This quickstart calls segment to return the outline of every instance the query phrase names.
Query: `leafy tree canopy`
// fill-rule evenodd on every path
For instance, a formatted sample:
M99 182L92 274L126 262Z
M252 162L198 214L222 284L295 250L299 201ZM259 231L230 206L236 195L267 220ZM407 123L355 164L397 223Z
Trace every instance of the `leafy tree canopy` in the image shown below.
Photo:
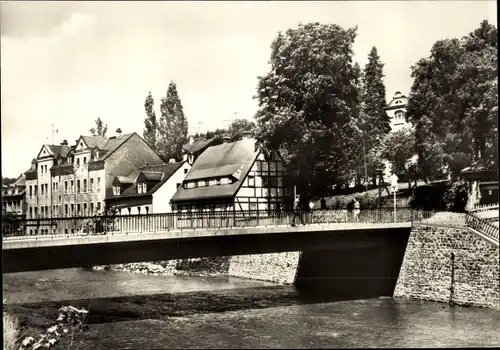
M306 195L312 190L311 185L324 188L338 181L344 181L352 168L352 155L349 150L354 149L355 121L359 114L358 81L360 73L359 68L353 61L352 46L355 40L357 28L344 29L338 25L330 24L309 23L279 34L271 44L270 72L259 78L257 93L260 108L256 114L257 128L255 134L257 140L265 146L279 149L286 163L291 176L295 176L299 191Z
M107 125L103 123L103 122L99 116L95 122L95 128L91 128L90 131L90 133L94 136L99 136L106 137L107 129Z
M412 68L413 83L407 108L407 117L416 127L416 147L419 157L419 167L424 176L434 179L448 172L455 176L463 167L476 163L480 163L488 167L497 167L498 152L497 141L498 120L497 61L497 31L495 27L484 20L479 27L467 36L460 39L447 39L437 41L432 47L430 57L421 59Z

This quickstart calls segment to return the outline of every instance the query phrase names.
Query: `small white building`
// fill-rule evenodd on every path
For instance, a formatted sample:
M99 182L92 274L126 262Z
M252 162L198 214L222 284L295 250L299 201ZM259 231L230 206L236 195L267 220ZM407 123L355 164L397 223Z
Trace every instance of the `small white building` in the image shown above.
M161 213L169 213L173 211L169 202L183 182L191 167L187 161L143 167L126 176L117 176L113 182L113 194L106 198L106 203L108 208L117 210L117 214L124 215Z

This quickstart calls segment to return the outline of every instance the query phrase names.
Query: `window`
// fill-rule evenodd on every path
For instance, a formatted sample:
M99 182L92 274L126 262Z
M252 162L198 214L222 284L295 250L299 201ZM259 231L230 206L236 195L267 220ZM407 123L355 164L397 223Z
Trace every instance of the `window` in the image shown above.
M33 188L30 184L29 189L29 196L32 197L33 195Z
M404 112L400 110L399 110L395 112L395 120L398 121L402 121L402 120L404 117Z
M71 180L70 185L70 193L74 193L74 180Z
M58 202L59 204L62 203L62 198L60 195L58 198Z
M101 204L99 201L97 204L97 211L100 212L101 210Z
M177 190L181 185L181 183L177 183L176 186Z
M255 187L255 177L253 176L249 176L248 179L248 186L251 187Z
M37 210L38 211L37 209L39 208L36 207L32 208L34 209L34 217L37 218L38 214Z
M188 170L187 168L185 169L184 170L184 174L187 174Z
M38 196L38 192L36 191L38 190L37 185L34 185L34 195L37 196Z
M29 207L29 217L32 218L33 218L33 207Z
M128 209L128 215L131 215L131 208L130 207L126 209Z
M141 213L141 207L137 207L137 211L140 216Z
M255 210L256 212L257 208L257 203L250 203L250 210Z
M117 196L120 195L120 187L116 186L114 186L113 189L113 194Z
M58 191L58 182L56 182L56 191Z
M76 163L76 164L77 169L80 165L80 160L81 159L77 158Z
M90 214L93 215L94 213L94 203L90 203Z
M48 184L45 184L45 195L47 198L48 194Z
M97 191L100 191L100 177L97 177Z
M84 193L87 192L87 181L85 178L83 181L83 191Z
M74 208L74 204L71 204L71 215L74 216L74 211L75 213Z
M188 163L192 165L194 161L194 155L190 154L188 157Z
M83 214L86 215L87 215L87 210L88 208L87 203L84 203L83 208Z
M216 184L219 185L221 184L221 178L216 178Z
M69 213L69 209L68 204L65 204L65 215L67 216Z
M149 206L147 206L145 207L146 213L146 215L149 214Z
M79 204L77 204L77 215L80 216L81 214L81 205Z
M93 192L94 184L94 179L92 178L90 178L90 183L89 188L90 186L90 192Z
M87 158L85 157L83 157L83 165L85 166L87 163Z
M64 183L65 191L64 191L66 195L68 192L68 181L66 181Z
M80 180L77 180L77 193L80 193Z

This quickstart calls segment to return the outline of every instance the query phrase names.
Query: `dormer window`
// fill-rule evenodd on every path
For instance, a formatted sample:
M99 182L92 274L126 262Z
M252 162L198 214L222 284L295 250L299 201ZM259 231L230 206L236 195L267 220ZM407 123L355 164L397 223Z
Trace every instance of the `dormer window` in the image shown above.
M120 195L120 187L118 186L113 186L113 195L117 196Z
M147 193L147 188L146 183L139 183L137 189L138 193Z

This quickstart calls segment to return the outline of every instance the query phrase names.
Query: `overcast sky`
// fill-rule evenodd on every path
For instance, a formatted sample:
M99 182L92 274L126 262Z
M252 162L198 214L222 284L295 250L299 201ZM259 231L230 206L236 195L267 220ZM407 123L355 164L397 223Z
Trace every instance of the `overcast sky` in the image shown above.
M278 2L75 2L1 2L1 72L2 176L14 177L27 170L43 144L52 142L52 123L58 131L54 138L56 145L66 138L71 144L82 134L87 134L98 116L108 124L108 137L119 127L126 133L137 131L142 137L144 115L144 98L152 90L158 117L160 98L165 95L169 81L175 80L191 132L227 126L232 117L252 119L258 105L254 98L258 76L267 73L271 42L280 31L295 27L301 22L336 23L346 28L358 25L358 35L354 48L356 60L364 67L370 47L376 46L385 65L387 100L397 91L407 94L411 86L410 67L428 54L435 40L466 35L478 26L484 18L496 24L496 1L382 1Z

